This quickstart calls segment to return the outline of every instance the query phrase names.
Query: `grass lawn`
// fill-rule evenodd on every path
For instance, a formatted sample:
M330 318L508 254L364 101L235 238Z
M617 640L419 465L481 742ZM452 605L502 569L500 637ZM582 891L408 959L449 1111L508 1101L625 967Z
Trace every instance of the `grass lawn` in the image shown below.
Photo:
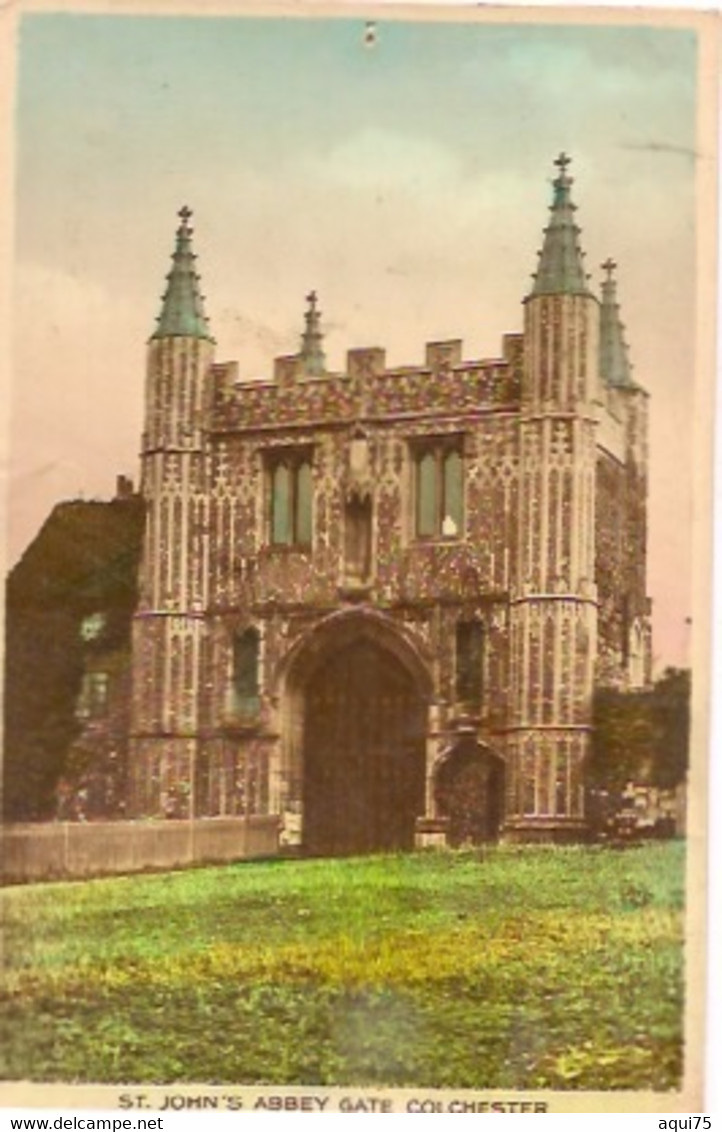
M679 1085L682 1071L683 843L655 843L633 849L498 847L483 854L436 853L351 859L252 863L175 873L9 888L3 894L4 977L0 1003L2 1078L99 1082L333 1084L499 1088L671 1089Z

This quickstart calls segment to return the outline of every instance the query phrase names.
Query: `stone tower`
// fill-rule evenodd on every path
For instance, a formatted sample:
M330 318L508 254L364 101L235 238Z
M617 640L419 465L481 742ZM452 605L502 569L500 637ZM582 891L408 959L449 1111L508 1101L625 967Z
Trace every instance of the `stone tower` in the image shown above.
M584 823L583 768L589 749L597 624L597 599L595 581L595 483L599 350L599 303L590 291L574 215L567 156L558 157L553 202L532 290L525 300L525 357L520 416L520 536L511 605L512 703L509 738L509 759L517 774L506 829L514 837L578 835Z
M186 207L179 212L180 222L158 323L148 344L144 429L141 446L141 490L146 506L146 530L140 577L140 598L133 625L133 694L131 739L132 813L184 817L194 814L194 787L198 737L200 670L207 578L207 546L205 518L203 423L207 376L213 359L214 343L204 311L192 246L191 211Z

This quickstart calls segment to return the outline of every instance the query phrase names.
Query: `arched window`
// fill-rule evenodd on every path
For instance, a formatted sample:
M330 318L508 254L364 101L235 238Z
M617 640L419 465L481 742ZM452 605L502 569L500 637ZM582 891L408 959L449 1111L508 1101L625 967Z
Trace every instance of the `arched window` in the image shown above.
M83 675L80 693L76 708L76 714L79 719L86 720L95 720L106 717L108 710L109 680L108 673L101 671L89 671Z
M280 463L273 469L271 478L272 484L272 540L274 544L288 544L292 541L291 504L291 474L289 469L284 463Z
M445 454L443 461L443 504L442 509L441 532L444 537L460 537L462 533L463 515L463 488L462 461L460 453L453 448Z
M415 477L415 533L418 538L463 538L463 463L460 437L449 437L424 441L415 446L413 454Z
M232 681L233 707L238 713L251 715L257 713L260 705L259 692L259 674L260 636L256 628L252 627L236 635L233 642L233 666Z
M310 453L286 450L268 457L270 488L270 536L272 544L278 546L310 546L312 539L312 520L313 498L312 468Z

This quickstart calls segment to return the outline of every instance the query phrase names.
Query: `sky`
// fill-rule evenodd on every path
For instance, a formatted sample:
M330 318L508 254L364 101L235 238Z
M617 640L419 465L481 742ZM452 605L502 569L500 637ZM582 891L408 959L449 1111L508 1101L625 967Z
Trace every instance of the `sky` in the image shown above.
M419 364L427 340L462 337L465 357L498 356L502 333L519 330L551 197L552 159L563 149L570 153L582 243L597 287L601 262L611 254L619 264L619 293L636 378L651 394L650 552L648 590L654 601L654 651L657 666L688 663L694 393L697 44L694 30L650 27L378 21L375 47L364 47L364 23L357 18L309 19L151 17L37 13L21 17L17 76L13 372L10 432L9 557L16 560L58 500L110 497L118 472L137 478L146 342L154 327L181 205L194 209L195 246L219 361L236 359L243 377L271 375L273 356L296 351L303 322L304 295L314 287L321 297L329 367L341 370L347 347L385 345L389 364Z

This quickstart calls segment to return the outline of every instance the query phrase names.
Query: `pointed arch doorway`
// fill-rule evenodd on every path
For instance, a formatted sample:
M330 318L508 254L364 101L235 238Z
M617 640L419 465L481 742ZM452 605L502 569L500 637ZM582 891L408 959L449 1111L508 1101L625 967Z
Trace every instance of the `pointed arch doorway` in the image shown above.
M374 623L343 626L307 664L299 698L302 704L300 751L303 851L309 854L330 856L413 849L417 818L425 813L427 695L405 654L406 644L400 640L390 642Z
M447 819L448 825L447 839L450 846L477 845L498 839L504 818L504 798L505 768L503 760L489 748L479 744L473 737L464 737L448 752L437 768L435 776L435 798L438 815Z

